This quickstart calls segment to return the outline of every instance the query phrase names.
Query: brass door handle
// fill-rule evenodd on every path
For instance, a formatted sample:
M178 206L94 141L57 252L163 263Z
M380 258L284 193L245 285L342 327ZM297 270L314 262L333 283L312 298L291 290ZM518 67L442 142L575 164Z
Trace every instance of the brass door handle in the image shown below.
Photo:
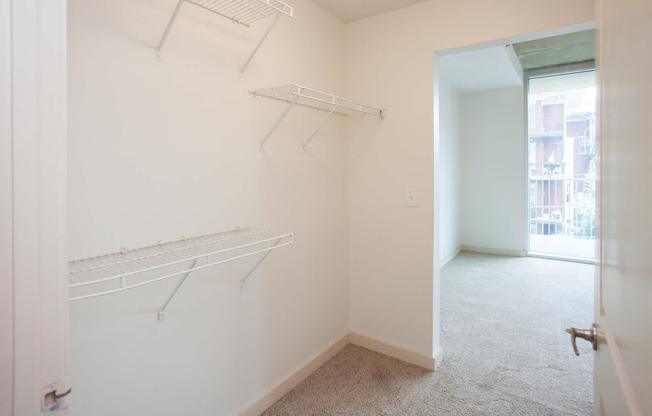
M576 338L581 338L588 341L592 343L593 350L597 350L598 344L599 333L597 324L594 323L591 329L579 329L571 327L565 330L571 335L571 342L575 353L578 357L580 354L576 344Z
M58 395L57 390L55 390L52 392L53 398L57 399L57 400L62 398L68 395L72 392L72 389L70 387L66 392L59 394Z

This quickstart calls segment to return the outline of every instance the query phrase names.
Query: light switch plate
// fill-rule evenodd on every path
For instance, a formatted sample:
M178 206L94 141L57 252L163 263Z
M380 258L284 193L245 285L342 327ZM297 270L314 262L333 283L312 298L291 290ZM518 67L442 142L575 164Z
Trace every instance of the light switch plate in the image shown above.
M416 207L418 206L417 202L416 189L414 188L406 188L406 206L409 207Z

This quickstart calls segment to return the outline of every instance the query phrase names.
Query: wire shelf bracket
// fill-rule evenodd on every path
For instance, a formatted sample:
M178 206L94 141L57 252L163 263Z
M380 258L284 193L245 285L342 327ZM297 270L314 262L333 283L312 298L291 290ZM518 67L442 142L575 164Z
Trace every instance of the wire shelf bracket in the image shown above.
M159 60L161 56L161 51L170 31L183 3L187 2L228 19L237 24L249 27L253 23L262 19L273 17L272 21L251 53L239 71L243 73L258 50L282 14L293 18L293 7L290 6L278 0L179 0L173 12L159 43L155 49L156 57Z
M293 244L294 237L292 233L277 234L267 230L259 230L248 228L237 228L230 231L187 238L140 248L78 260L69 261L69 276L70 302L119 292L175 277L181 276L174 288L158 311L158 319L163 320L168 306L187 278L192 272L251 256L262 255L240 281L242 289L247 280L273 250Z
M304 149L318 132L323 127L333 114L336 114L345 116L359 114L366 114L377 116L381 121L384 117L384 110L355 102L347 99L296 84L260 89L249 91L255 98L259 96L289 103L287 107L260 143L261 148L295 104L298 105L328 112L326 116L303 144Z

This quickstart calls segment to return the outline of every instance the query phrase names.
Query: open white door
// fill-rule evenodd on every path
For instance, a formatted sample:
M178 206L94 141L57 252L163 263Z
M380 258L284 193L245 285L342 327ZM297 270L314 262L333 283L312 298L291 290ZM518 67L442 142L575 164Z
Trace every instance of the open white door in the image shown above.
M68 329L67 262L65 251L66 183L66 0L0 0L0 295L0 415L27 416L49 414L66 415L67 397L57 398L68 392Z
M595 0L598 20L598 72L601 94L601 202L600 206L601 256L596 295L596 320L603 337L595 357L596 414L613 415L652 415L652 331L649 324L652 319L652 243L652 123L652 54L649 49L652 38L652 2L645 0Z

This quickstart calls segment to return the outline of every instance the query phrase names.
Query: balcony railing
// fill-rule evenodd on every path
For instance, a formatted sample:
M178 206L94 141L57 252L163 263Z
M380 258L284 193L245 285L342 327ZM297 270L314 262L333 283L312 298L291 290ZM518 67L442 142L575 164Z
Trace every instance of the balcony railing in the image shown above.
M596 180L592 178L569 178L545 176L543 177L530 177L530 202L529 207L530 235L553 235L563 237L589 239L595 238L595 192Z

